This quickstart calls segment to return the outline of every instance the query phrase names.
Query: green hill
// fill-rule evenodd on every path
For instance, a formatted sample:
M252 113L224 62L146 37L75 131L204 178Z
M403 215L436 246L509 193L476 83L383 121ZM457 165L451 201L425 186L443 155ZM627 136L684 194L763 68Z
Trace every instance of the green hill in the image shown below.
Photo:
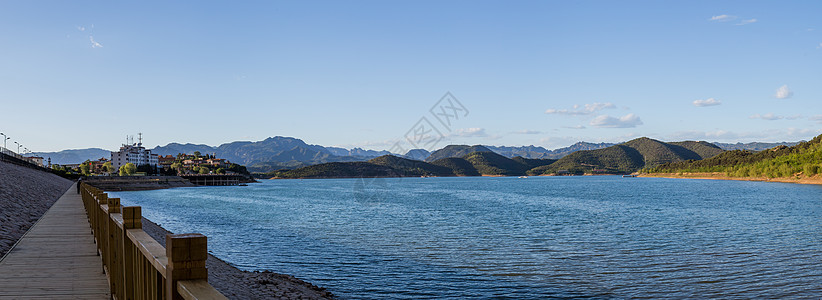
M372 159L366 162L373 164L392 168L401 176L450 176L454 175L452 169L420 161L403 158L391 155L385 155Z
M455 158L451 157L441 159L431 162L431 164L451 169L453 174L457 176L480 176L481 174L477 170L471 163L466 160L462 158Z
M529 170L530 169L546 165L549 165L557 161L557 159L535 159L525 158L518 156L512 158L512 160L513 160L518 163L527 166Z
M474 152L462 157L467 161L482 175L503 176L513 176L524 175L529 168L527 165L521 163L493 152Z
M723 149L711 143L704 141L685 141L681 142L672 142L667 144L669 144L683 147L695 153L701 157L701 159L705 159L710 158L725 152Z
M672 144L662 142L648 138L642 137L621 144L637 150L644 158L644 166L654 166L666 163L687 160L696 160L701 159L701 156L694 152L684 147Z
M557 174L610 173L630 173L641 168L644 164L644 159L640 152L633 148L623 145L617 145L609 147L595 150L588 150L575 152L560 159L552 164L531 169L528 173L530 175Z
M815 176L822 167L822 134L807 142L802 142L794 146L779 146L759 152L753 152L745 150L728 151L710 158L702 160L677 162L644 169L644 173L704 173L723 172L732 177L753 177L757 178L766 177L770 178L787 177L808 177Z
M578 151L564 157L551 164L535 167L527 172L531 175L554 174L581 174L585 173L604 174L622 174L634 172L644 167L652 167L668 163L692 160L699 160L717 155L725 151L709 143L691 141L667 143L644 137L602 149Z
M466 145L449 145L433 152L425 160L426 162L430 162L438 160L443 158L454 157L464 157L464 156L474 152L493 152L485 146L479 145L470 146Z

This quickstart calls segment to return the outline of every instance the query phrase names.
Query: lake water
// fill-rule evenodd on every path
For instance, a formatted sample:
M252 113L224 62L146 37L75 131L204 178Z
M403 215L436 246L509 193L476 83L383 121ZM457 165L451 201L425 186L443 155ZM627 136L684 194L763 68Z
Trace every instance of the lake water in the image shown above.
M209 236L209 251L244 270L268 270L289 274L327 288L341 298L564 298L568 297L613 298L822 298L822 186L755 182L591 176L585 177L513 177L269 180L243 187L207 187L110 193L125 205L142 205L144 216L174 232L199 232Z

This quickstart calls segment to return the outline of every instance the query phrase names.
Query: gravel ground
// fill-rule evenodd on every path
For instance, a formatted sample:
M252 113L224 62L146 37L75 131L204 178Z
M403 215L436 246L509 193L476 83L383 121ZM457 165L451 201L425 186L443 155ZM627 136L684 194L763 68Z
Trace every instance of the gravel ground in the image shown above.
M11 247L65 192L74 183L56 175L0 161L0 258L4 255Z
M279 274L271 272L253 272L243 271L209 254L206 264L208 269L209 283L230 299L334 299L334 295L322 288L318 287L289 275ZM143 230L165 247L165 235L170 232L147 219L142 219Z

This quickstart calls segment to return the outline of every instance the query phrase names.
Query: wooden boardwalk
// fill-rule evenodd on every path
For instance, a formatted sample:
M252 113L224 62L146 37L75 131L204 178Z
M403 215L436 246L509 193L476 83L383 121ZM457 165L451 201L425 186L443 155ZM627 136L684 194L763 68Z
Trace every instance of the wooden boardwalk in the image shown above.
M23 237L18 243L0 263L0 299L110 299L109 285L103 270L101 258L97 253L88 219L80 195L76 193L76 186L73 185L44 215Z

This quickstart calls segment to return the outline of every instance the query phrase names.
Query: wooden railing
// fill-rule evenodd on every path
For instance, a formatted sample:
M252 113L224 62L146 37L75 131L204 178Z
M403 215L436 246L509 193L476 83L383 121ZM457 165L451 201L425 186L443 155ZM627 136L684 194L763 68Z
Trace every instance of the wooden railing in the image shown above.
M109 198L108 194L90 185L82 183L79 189L91 226L97 247L103 261L103 267L108 279L112 298L117 299L227 299L207 282L207 271L205 263L207 258L207 238L199 233L167 235L165 248L142 230L142 221L140 206L120 207L120 198Z

